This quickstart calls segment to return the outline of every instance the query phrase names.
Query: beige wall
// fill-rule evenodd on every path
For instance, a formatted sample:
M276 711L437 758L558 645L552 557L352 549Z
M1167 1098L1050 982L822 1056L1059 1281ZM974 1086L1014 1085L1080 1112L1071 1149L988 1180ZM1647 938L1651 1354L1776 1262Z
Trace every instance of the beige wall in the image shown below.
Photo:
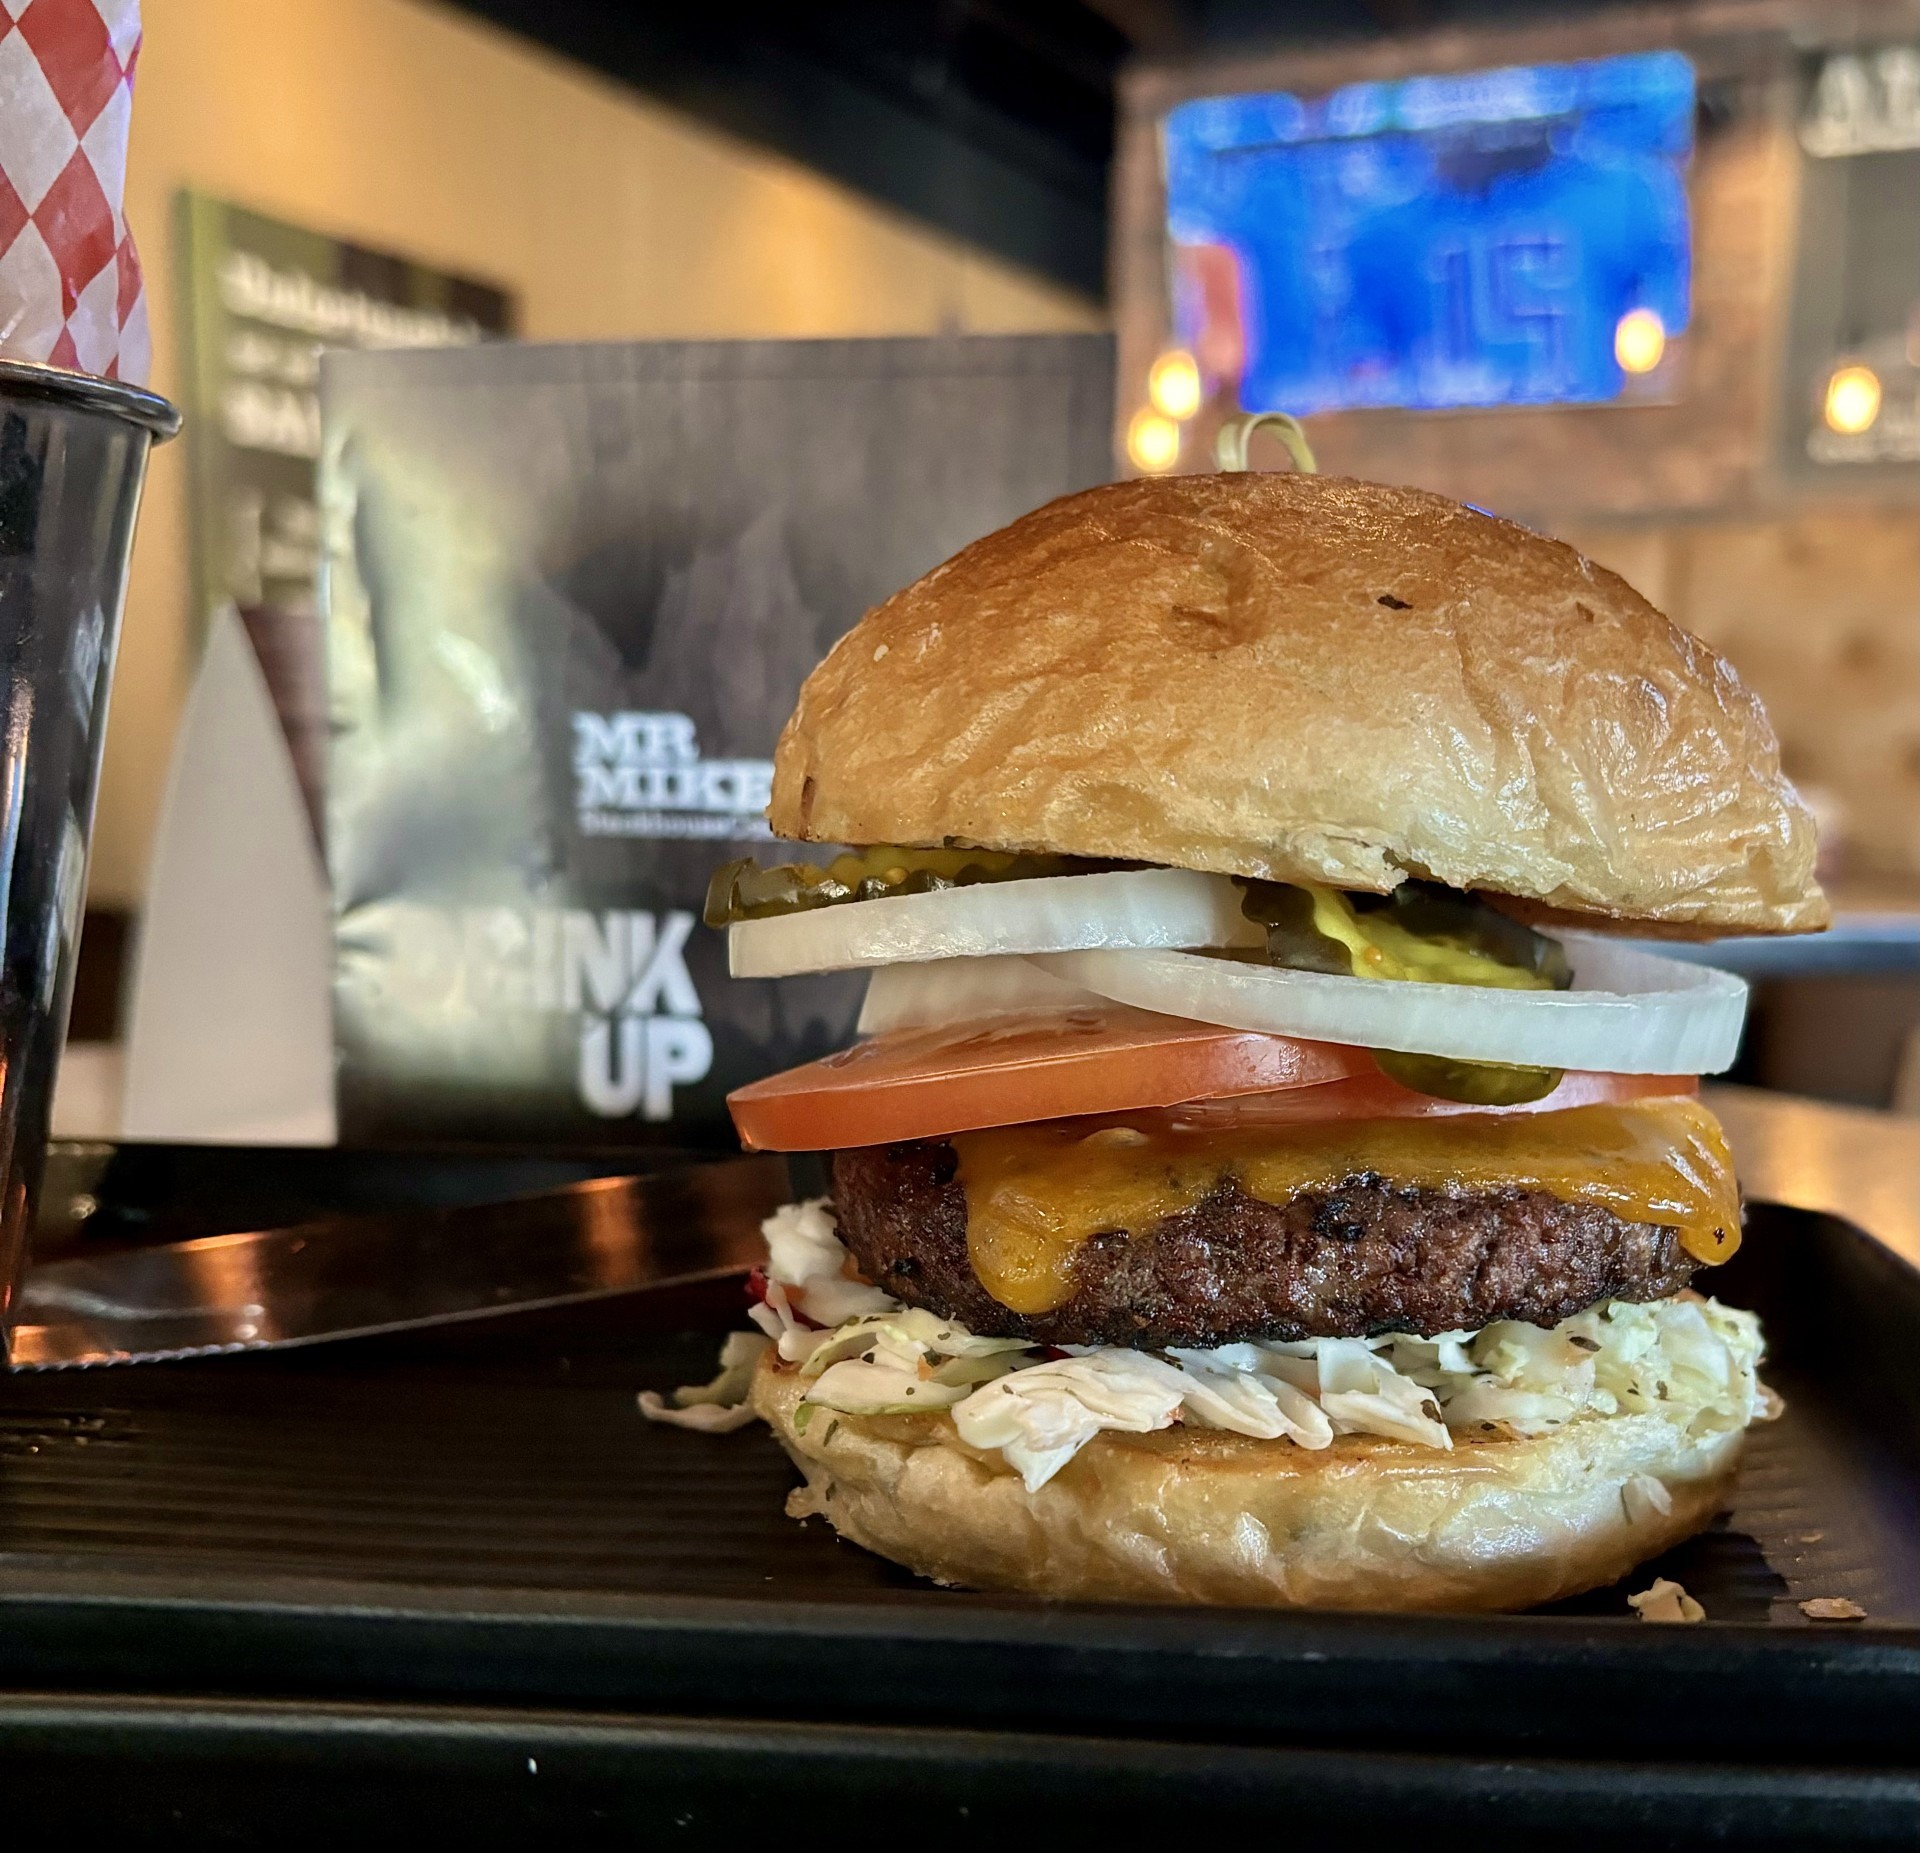
M1615 570L1675 619L1721 649L1764 700L1780 738L1785 766L1823 805L1823 827L1838 831L1838 870L1847 880L1892 881L1908 894L1920 869L1920 519L1912 508L1827 505L1767 516L1653 524L1559 525L1564 537Z
M424 0L145 0L146 40L137 81L127 203L153 302L157 388L179 388L172 198L186 185L313 227L503 283L519 295L525 332L531 339L851 335L951 331L1072 330L1100 326L1100 313L1083 299L980 255L786 161L739 144ZM96 832L91 898L96 906L137 905L175 724L191 671L184 446L157 453L138 539Z

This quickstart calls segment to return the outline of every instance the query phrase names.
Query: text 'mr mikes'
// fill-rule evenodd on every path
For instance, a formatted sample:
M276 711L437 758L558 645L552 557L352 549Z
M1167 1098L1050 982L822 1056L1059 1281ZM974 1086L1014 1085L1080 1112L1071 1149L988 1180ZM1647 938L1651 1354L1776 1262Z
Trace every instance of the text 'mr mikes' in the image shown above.
M572 715L576 824L582 835L667 839L720 839L765 838L769 833L763 816L771 793L772 763L757 759L702 759L692 718L681 713L624 711L607 714L577 711Z

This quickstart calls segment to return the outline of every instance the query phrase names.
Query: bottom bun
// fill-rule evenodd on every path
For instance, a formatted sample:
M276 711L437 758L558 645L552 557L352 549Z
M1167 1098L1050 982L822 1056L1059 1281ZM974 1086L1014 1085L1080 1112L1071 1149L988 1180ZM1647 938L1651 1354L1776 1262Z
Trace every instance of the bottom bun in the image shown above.
M1185 1426L1142 1435L1103 1432L1035 1493L999 1457L967 1446L946 1416L849 1416L814 1407L802 1431L794 1425L805 1381L770 1352L757 1371L751 1398L806 1478L787 1503L791 1517L823 1516L845 1537L939 1582L1060 1599L1376 1610L1519 1610L1606 1585L1704 1527L1726 1503L1744 1439L1739 1431L1692 1440L1675 1424L1652 1414L1580 1417L1538 1438L1457 1435L1451 1452L1369 1437L1342 1436L1324 1451Z

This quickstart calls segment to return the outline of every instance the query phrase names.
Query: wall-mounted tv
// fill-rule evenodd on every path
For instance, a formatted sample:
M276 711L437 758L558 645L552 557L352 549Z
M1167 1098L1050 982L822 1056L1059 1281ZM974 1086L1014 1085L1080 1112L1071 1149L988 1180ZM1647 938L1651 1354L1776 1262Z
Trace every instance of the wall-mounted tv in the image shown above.
M1610 401L1666 377L1672 340L1688 326L1690 250L1686 171L1693 139L1695 73L1684 55L1664 52L1350 86L1313 99L1278 93L1220 96L1178 105L1164 119L1163 146L1176 330L1211 382L1233 388L1244 409L1310 413L1361 407L1443 408Z

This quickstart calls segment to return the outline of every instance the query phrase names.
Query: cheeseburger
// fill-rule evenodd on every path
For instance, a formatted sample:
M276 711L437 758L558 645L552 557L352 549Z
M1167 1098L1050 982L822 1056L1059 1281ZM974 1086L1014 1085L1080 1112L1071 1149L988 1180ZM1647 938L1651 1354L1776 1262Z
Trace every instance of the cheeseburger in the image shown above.
M1570 547L1428 493L1309 475L1228 474L1118 483L1056 502L979 541L863 618L808 680L778 746L769 818L777 836L849 848L825 861L721 869L708 904L743 978L858 967L871 975L856 1045L730 1097L748 1147L825 1153L832 1194L773 1217L753 1315L765 1340L734 1342L721 1381L660 1412L716 1427L757 1412L805 1477L789 1508L938 1581L1064 1598L1415 1609L1524 1608L1609 1582L1703 1527L1726 1500L1748 1426L1769 1413L1757 1320L1712 1298L1711 1273L1741 1242L1741 1205L1725 1142L1696 1082L1734 1059L1746 997L1738 979L1630 942L1809 931L1825 924L1812 832L1759 703L1717 654Z

